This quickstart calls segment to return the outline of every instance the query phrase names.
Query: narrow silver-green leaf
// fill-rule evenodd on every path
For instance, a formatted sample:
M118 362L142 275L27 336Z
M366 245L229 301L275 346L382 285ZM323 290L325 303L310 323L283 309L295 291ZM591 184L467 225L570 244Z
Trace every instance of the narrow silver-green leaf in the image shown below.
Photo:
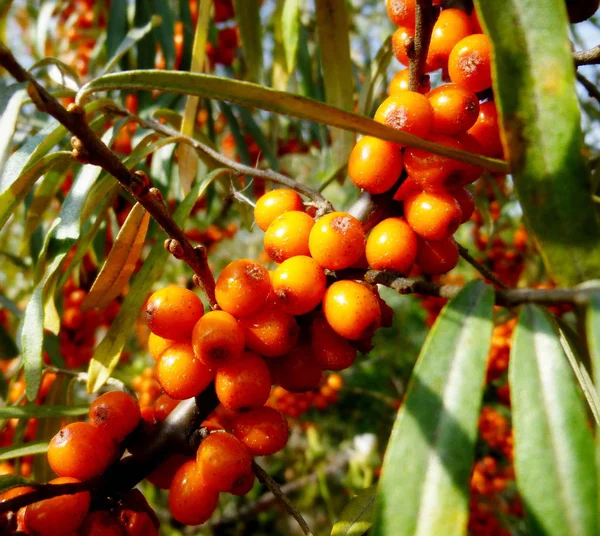
M372 486L363 490L355 497L351 501L343 510L338 521L334 525L331 532L331 536L360 536L366 533L372 526L376 493L376 486Z
M259 83L262 82L263 69L262 28L262 24L260 18L260 0L234 0L235 14L236 19L240 33L244 58L248 69L247 78L253 82Z
M300 0L284 0L282 12L282 19L281 26L283 46L285 53L286 65L288 73L294 72L299 41L300 15Z
M378 489L375 520L372 532L374 536L429 536L433 535L456 536L465 534L469 512L469 479L472 468L479 415L484 386L486 365L493 327L492 317L494 297L492 289L477 280L469 284L452 300L446 305L433 327L423 347L410 381L405 400L398 414L385 455Z
M67 416L79 416L87 414L89 409L88 405L70 406L66 405L56 406L50 406L34 404L30 404L23 406L10 406L0 407L0 419L28 419L35 418L42 419Z
M547 314L538 307L524 306L516 329L512 346L509 370L515 447L515 465L517 486L526 510L527 534L550 536L590 536L598 534L597 488L593 437L581 396L577 388L575 378L565 356L558 337Z
M47 453L48 447L48 442L32 442L23 445L19 445L2 448L0 448L0 461L3 461L20 457Z
M0 117L0 132L2 132L2 137L0 137L0 169L2 169L5 162L10 151L14 133L16 129L17 121L20 112L21 106L28 96L25 88L25 84L15 84L4 88L0 89L0 110L2 111Z

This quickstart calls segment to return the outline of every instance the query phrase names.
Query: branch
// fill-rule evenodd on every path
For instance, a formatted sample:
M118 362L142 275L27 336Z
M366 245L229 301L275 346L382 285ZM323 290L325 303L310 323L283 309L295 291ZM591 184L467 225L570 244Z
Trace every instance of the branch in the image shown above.
M173 220L159 190L153 187L143 172L133 172L124 165L116 154L109 149L88 125L82 108L72 104L68 110L37 82L35 78L21 66L7 47L0 40L0 66L4 67L18 82L28 82L28 92L39 111L49 114L75 135L72 141L75 156L81 162L99 166L116 178L150 214L170 237L167 249L188 264L195 274L195 281L201 285L212 307L216 306L214 291L215 281L208 265L206 247L200 246L195 248L188 240L183 231Z
M500 280L494 275L492 271L472 257L468 251L465 247L457 243L458 248L460 256L464 259L480 273L483 277L492 282L502 289L507 289L508 287Z
M590 97L595 99L600 103L600 91L597 86L580 73L576 71L576 79L583 85L587 92Z
M580 51L574 51L572 55L574 62L577 67L587 65L600 64L600 46L596 46L588 50Z
M412 54L409 63L409 89L412 91L419 91L425 70L425 66L431 34L432 20L432 0L417 0L415 4L415 36L413 44Z

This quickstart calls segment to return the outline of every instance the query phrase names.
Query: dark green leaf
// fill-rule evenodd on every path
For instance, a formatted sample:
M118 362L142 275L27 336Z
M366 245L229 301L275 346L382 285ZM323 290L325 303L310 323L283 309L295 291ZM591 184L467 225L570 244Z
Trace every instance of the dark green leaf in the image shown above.
M338 521L334 525L331 532L331 536L360 536L364 534L371 528L373 517L376 492L376 486L372 486L363 490L355 497L351 501L343 510Z
M154 13L160 16L162 22L159 26L155 27L154 32L156 39L160 44L166 63L167 68L173 68L176 54L174 39L174 32L175 20L171 8L170 3L163 0L152 0Z
M235 14L239 29L244 57L248 70L248 75L247 77L250 81L258 83L262 82L263 70L262 29L262 24L260 18L260 0L234 0Z
M126 35L128 26L127 21L127 12L128 0L112 0L111 2L107 27L107 37L106 41L107 51L107 56L112 57L115 55L119 47Z
M300 16L300 0L284 0L284 4L282 12L282 39L285 52L286 65L288 73L293 73L295 66L299 40Z

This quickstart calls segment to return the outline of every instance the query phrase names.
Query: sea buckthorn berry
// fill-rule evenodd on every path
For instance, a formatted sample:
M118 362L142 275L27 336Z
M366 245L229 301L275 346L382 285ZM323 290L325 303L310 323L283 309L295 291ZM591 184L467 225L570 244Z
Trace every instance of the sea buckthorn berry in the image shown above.
M395 185L401 175L403 167L402 158L402 149L398 144L365 135L353 149L348 162L348 174L353 183L358 187L372 194L378 194L386 192Z
M361 222L350 214L342 212L333 212L324 216L317 221L310 234L309 245L311 256L320 266L333 270L338 270L350 267L362 257L365 243L365 234Z
M463 151L481 155L483 152L479 143L472 135L467 132L458 135L454 138L460 143ZM480 177L483 172L483 168L473 165L464 164L464 168L462 172L461 186L465 186L472 183Z
M121 507L118 511L120 521L125 530L126 536L159 536L157 524L150 512L144 511L139 511Z
M423 192L414 194L407 199L404 204L404 211L407 222L418 235L429 240L440 240L453 235L460 225L462 217L460 206L455 198L448 192Z
M475 93L456 84L445 84L434 89L427 94L428 98L433 110L433 122L432 131L439 134L454 135L466 132L476 122L479 112L479 101Z
M290 211L303 211L304 207L301 196L294 191L289 189L277 189L269 192L259 198L254 209L254 217L257 224L261 230L266 231L270 224L280 215Z
M466 132L471 135L480 145L482 154L486 156L495 157L502 156L503 150L498 121L498 113L494 101L487 101L480 104L478 117L474 125Z
M291 350L298 340L299 328L294 316L287 313L276 307L269 307L264 310L249 316L242 318L240 321L245 333L246 346L252 351L260 355L267 357L277 357L285 354Z
M165 420L168 415L176 408L179 403L179 400L174 399L165 393L162 393L156 400L154 404L154 416L157 422L161 422Z
M408 66L409 62L408 51L413 48L414 36L414 28L404 26L399 28L392 34L392 49L395 57L402 65Z
M63 427L52 439L47 452L49 465L56 474L62 477L76 478L80 480L87 480L103 473L118 456L118 445L111 437L102 430L84 422L76 422Z
M156 376L164 391L172 398L178 400L187 399L200 393L211 381L214 375L207 366L195 358L193 349L191 344L186 342L178 342L163 352L156 365Z
M276 303L284 312L296 316L308 313L320 304L326 289L326 278L322 267L309 256L297 256L284 261L272 274L273 287Z
M327 289L323 301L323 310L328 323L341 336L351 340L357 340L372 334L379 327L380 319L380 307L376 296L363 284L353 281L340 280L335 282Z
M415 233L403 218L396 217L383 220L372 229L367 241L365 252L369 266L376 270L391 270L405 274L409 272L416 259L417 245L417 239Z
M148 481L159 489L169 489L171 485L173 478L180 467L189 461L193 461L193 459L183 454L175 454L170 456L156 467L147 477Z
M484 33L482 28L476 8L474 8L471 13L471 18L472 28L474 33Z
M465 188L458 188L448 191L456 200L460 206L462 218L461 219L461 223L464 223L470 219L475 209L475 205L473 195L470 191Z
M326 384L331 388L337 391L339 391L343 388L344 384L344 381L342 377L338 374L330 374L327 378Z
M243 352L245 341L243 329L236 318L224 311L211 311L206 314L197 322L192 334L192 344L196 358L211 369L215 369L238 358Z
M283 214L275 219L268 228L265 233L264 240L264 249L268 256L278 264L292 257L299 255L309 255L309 250L308 243L310 232L315 223L313 218L304 212L296 211L291 211Z
M138 402L132 396L120 391L114 391L103 394L99 397L91 404L89 412L90 423L118 442L123 441L127 435L131 433L139 423L141 416L140 408Z
M148 300L146 306L146 321L151 331L162 338L179 340L189 338L195 324L203 313L203 306L201 301L195 293L187 289L173 285L170 285L153 293Z
M172 478L169 495L169 509L174 519L185 525L199 525L208 520L218 505L219 493L216 489L207 485L205 476L194 460L189 460L180 467Z
M208 486L218 491L229 492L236 484L243 477L251 470L252 456L243 444L232 434L224 432L213 432L203 440L197 452L197 465L199 472L203 475Z
M314 389L320 384L322 374L322 370L316 361L313 355L311 346L307 344L300 344L295 347L286 355L276 360L269 361L269 365L272 375L273 383L279 385L285 389L292 392L302 392Z
M422 187L411 177L407 176L402 183L392 198L396 201L403 201L409 196L413 193L417 192L422 191Z
M448 60L448 71L451 81L473 92L480 92L490 88L492 84L491 65L491 43L486 35L480 33L465 37L454 46Z
M575 24L586 20L592 17L597 10L600 4L600 0L566 0L567 9L570 23Z
M237 439L243 444L252 455L257 456L264 456L273 454L284 448L287 443L289 435L289 430L286 418L280 413L274 409L269 407L259 407L248 412L237 416L233 423L232 432Z
M240 476L230 491L231 495L241 496L245 495L251 491L254 485L255 479L255 474L251 471Z
M388 87L388 93L391 97L401 92L410 90L410 76L409 69L403 69L395 74L393 78L392 78ZM431 89L431 84L429 75L423 75L417 91L422 94L427 94Z
M386 0L386 8L388 16L393 24L397 26L402 26L415 27L415 0Z
M433 28L427 58L427 65L429 70L434 70L447 67L449 57L454 46L462 39L472 34L472 28L470 18L468 14L460 9L451 8L442 10Z
M423 138L429 134L432 128L434 115L432 107L427 97L419 93L412 91L405 91L389 97L383 101L375 113L374 120L388 126L414 135Z
M335 332L323 317L316 317L311 324L311 345L314 357L319 367L325 370L332 370L336 371L343 370L351 366L354 362L357 356L357 350L345 339Z
M76 536L126 536L125 531L117 517L108 511L98 510L88 514L78 531Z
M419 242L416 262L422 272L428 275L441 275L448 272L455 267L458 262L459 256L458 246L452 236L444 239L436 241L431 241L419 238Z
M258 355L252 352L246 351L237 360L218 369L215 378L215 389L219 400L224 407L236 411L240 411L264 405L269 397L271 384L271 378L269 369L263 359Z
M150 333L148 339L148 350L151 356L155 360L157 360L165 349L171 346L176 341L172 339L166 339L159 336L151 332Z
M88 513L91 500L90 493L86 491L79 493L59 496L28 505L25 511L25 525L30 532L38 536L64 536L72 534L80 527ZM50 481L50 484L63 484L80 482L74 478L60 477Z
M257 262L247 259L239 259L228 264L217 279L215 291L217 303L223 310L235 316L244 316L257 311L264 306L271 290L271 285L268 271Z

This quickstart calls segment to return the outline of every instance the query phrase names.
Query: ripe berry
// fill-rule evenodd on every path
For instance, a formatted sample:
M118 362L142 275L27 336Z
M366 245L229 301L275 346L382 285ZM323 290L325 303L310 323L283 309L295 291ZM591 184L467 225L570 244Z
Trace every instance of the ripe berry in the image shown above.
M254 485L255 479L255 474L251 471L242 475L241 475L235 483L230 491L231 495L241 496L245 495L251 491Z
M433 123L432 130L437 133L453 136L467 131L476 122L479 112L479 101L475 93L456 84L445 84L434 89L428 93L427 97L433 109Z
M247 259L239 259L228 264L217 279L215 291L217 303L223 310L235 316L244 316L257 311L264 306L271 290L271 285L268 271L257 262Z
M218 491L206 483L207 479L194 460L190 460L183 464L174 475L171 484L169 496L169 509L174 519L185 525L199 525L208 520L218 505L219 495Z
M215 389L219 400L224 407L236 411L240 411L260 406L265 404L270 394L271 380L269 369L263 359L255 353L246 351L237 360L218 369L215 378Z
M49 465L56 474L62 477L76 478L80 480L87 480L103 473L118 456L118 445L106 432L88 423L82 422L74 422L61 429L51 440L47 453Z
M480 104L479 113L478 117L474 125L467 132L478 142L481 147L482 152L485 156L496 157L502 156L503 150L498 121L498 113L495 105L493 101L487 101Z
M337 334L323 317L316 317L311 324L311 345L314 357L320 368L324 370L332 370L336 371L343 370L351 366L355 361L357 354L357 350L344 338Z
M413 193L417 192L422 191L422 187L411 177L407 176L402 183L392 198L396 201L403 201L409 196Z
M171 285L157 291L151 295L146 304L146 321L151 331L162 338L179 340L189 338L196 322L203 315L203 306L198 296L191 291L177 286Z
M436 241L431 241L419 238L418 245L418 249L416 262L422 272L428 275L441 275L448 272L455 267L458 262L459 256L458 246L452 236L444 239Z
M448 60L448 71L451 81L473 92L478 92L483 91L491 87L492 83L491 66L491 43L486 35L480 33L465 37L454 46Z
M365 243L365 234L361 222L350 214L341 212L333 212L324 216L317 221L310 234L309 245L311 256L320 266L333 270L338 270L350 267L362 257Z
M440 240L453 235L460 225L462 217L460 206L455 198L448 192L422 192L414 194L407 199L404 204L404 211L407 222L418 235L429 240Z
M453 48L460 40L472 34L472 28L470 18L468 14L460 9L450 8L451 9L443 9L433 27L427 59L427 65L429 70L433 70L446 67L448 63L448 59Z
M179 400L174 399L165 393L162 393L156 400L154 404L154 416L156 421L160 422L164 421L171 412L176 408L179 403Z
M461 210L461 223L464 223L470 219L473 213L475 208L474 199L472 193L468 190L464 188L457 188L449 191L449 193L455 198L459 205Z
M179 468L189 461L192 461L193 459L183 454L173 454L160 463L147 477L147 480L156 487L160 489L170 489L172 481Z
M254 211L255 221L261 230L266 231L269 226L277 217L286 212L293 211L304 211L302 199L295 191L288 189L277 189L271 191L260 197L257 201Z
M246 342L246 346L252 351L260 355L267 357L277 357L289 352L296 343L299 333L299 328L294 316L287 313L276 307L269 307L264 310L249 316L242 318L240 322L244 330Z
M386 0L386 8L388 16L393 24L397 26L402 26L415 27L415 0Z
M176 341L172 339L166 339L159 336L151 332L150 333L148 339L148 350L151 356L155 360L157 360L165 349L171 346Z
M97 510L88 514L78 531L76 536L126 536L125 531L117 517L108 511Z
M291 211L283 214L275 219L267 229L264 238L264 249L268 256L278 264L294 256L301 255L309 255L309 250L308 243L310 232L315 223L313 218L304 212L296 211Z
M309 256L296 256L285 261L272 273L273 288L277 305L285 312L292 315L300 315L308 313L320 304L326 289L326 279L323 269Z
M304 344L300 344L295 347L285 356L269 362L273 383L279 385L285 389L292 392L302 392L314 389L320 384L322 374L322 370L313 355L311 346Z
M252 456L241 442L231 434L224 432L213 432L203 440L197 452L197 465L199 472L203 475L207 485L216 490L228 492L235 486L237 481L251 471Z
M392 49L395 57L402 65L408 66L409 62L408 53L409 47L411 47L414 40L414 27L401 26L392 34Z
M193 349L191 344L186 342L178 342L163 352L156 365L156 376L164 391L171 397L177 400L187 399L198 394L206 388L213 378L213 374L207 366L195 358Z
M91 404L89 412L90 423L97 428L101 430L119 443L136 428L141 418L141 414L139 405L137 401L129 395L120 391L114 391L103 394L99 397Z
M399 179L403 168L401 147L397 144L368 136L363 136L353 149L348 162L348 174L353 183L358 187L372 194L384 193L392 187Z
M235 317L224 311L211 311L206 314L197 322L192 334L192 344L196 358L209 368L214 369L239 358L244 349L245 341L243 329Z
M404 219L398 218L387 218L375 226L368 237L365 251L367 260L370 267L376 270L393 270L407 275L415 261L417 249L417 239L414 232Z
M341 280L335 282L327 289L323 301L323 310L328 323L342 337L352 340L357 340L372 334L379 327L380 319L380 307L376 296L366 286L354 281Z
M388 89L388 93L391 97L401 92L410 90L409 83L410 85L410 76L409 69L404 69L397 72L391 80ZM419 85L418 92L422 94L427 94L431 89L431 84L429 75L423 75L423 76Z
M405 91L399 93L384 100L375 113L374 120L388 126L422 138L426 137L430 133L433 122L433 110L426 96L416 92L410 91Z
M269 407L259 407L248 412L237 416L233 422L232 431L236 438L244 444L250 454L257 456L264 456L273 454L284 448L287 443L289 435L289 430L286 418L276 410Z

